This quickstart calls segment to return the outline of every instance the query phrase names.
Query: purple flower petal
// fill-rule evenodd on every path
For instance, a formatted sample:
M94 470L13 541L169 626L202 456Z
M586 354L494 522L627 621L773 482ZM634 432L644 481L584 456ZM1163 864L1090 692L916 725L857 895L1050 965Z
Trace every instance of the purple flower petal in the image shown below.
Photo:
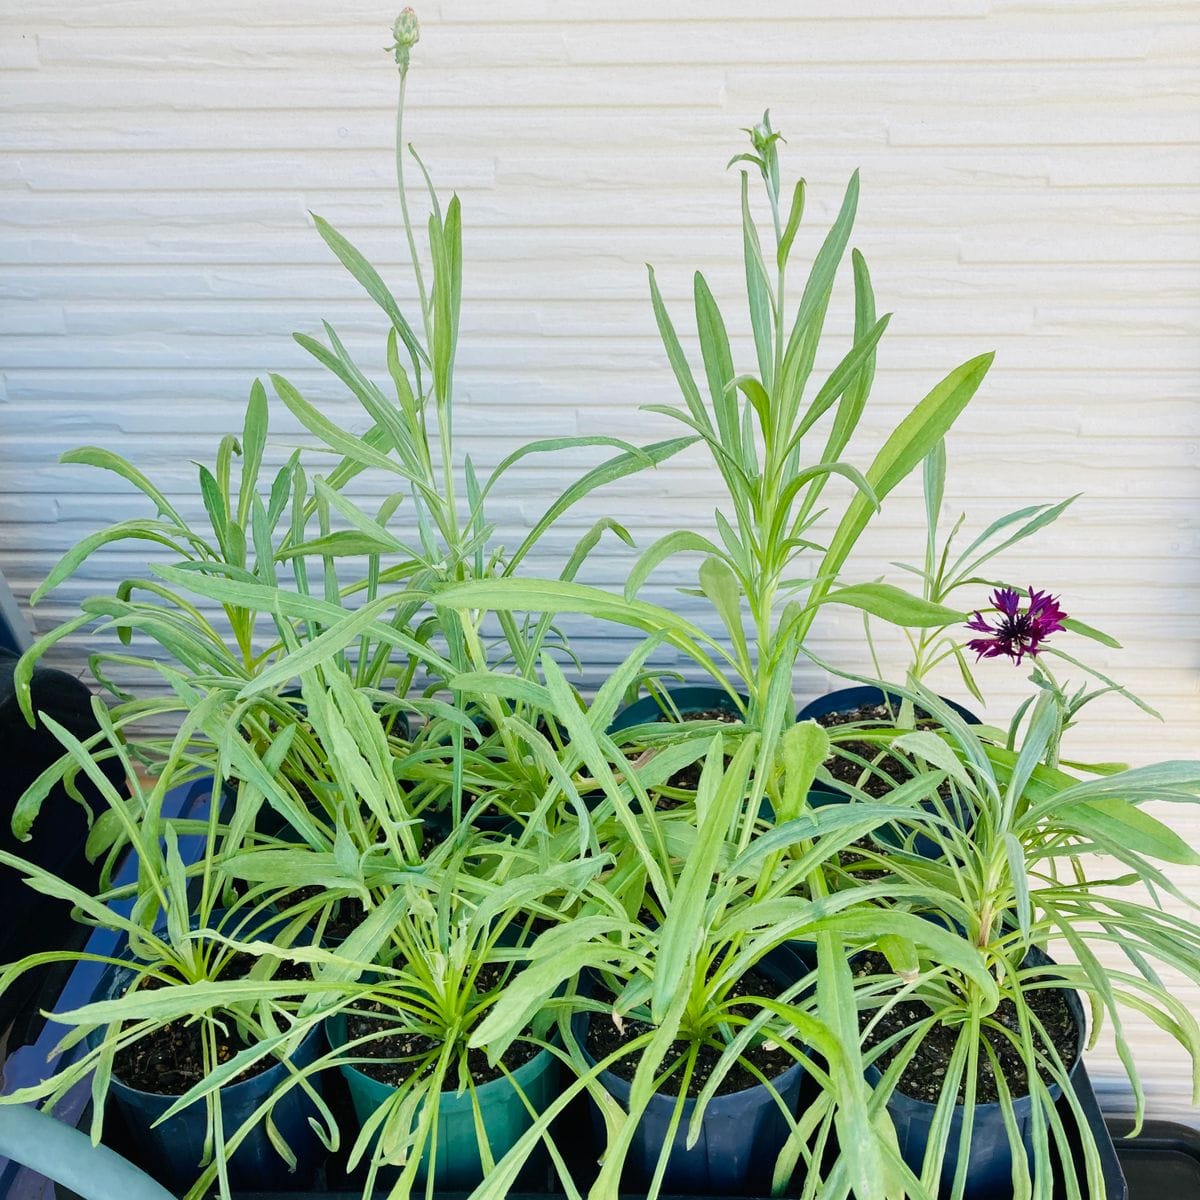
M979 612L975 612L965 626L969 629L991 636L969 640L966 646L980 657L1008 656L1018 665L1025 655L1036 656L1041 642L1050 635L1064 630L1064 622L1067 616L1055 596L1029 588L1028 604L1022 611L1020 594L1013 588L997 588L990 597L1000 618L990 622Z

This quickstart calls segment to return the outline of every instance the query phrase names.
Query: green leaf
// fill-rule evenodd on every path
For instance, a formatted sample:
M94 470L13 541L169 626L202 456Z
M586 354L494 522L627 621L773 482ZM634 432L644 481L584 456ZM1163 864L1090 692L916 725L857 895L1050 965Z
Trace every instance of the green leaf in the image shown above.
M270 377L279 397L295 416L330 449L365 466L383 470L393 474L408 475L401 465L371 446L369 442L343 430L341 426L324 416L312 405L282 376L273 373Z
M243 424L242 444L243 458L238 504L237 523L244 528L250 521L252 500L256 493L258 477L266 444L268 428L268 409L266 393L262 381L256 378L252 385Z
M891 742L892 748L924 760L941 770L969 790L973 790L973 783L962 762L947 742L930 730L919 730L896 738Z
M876 357L873 351L863 361L853 382L845 389L832 425L822 460L831 461L840 458L855 430L863 412L874 380ZM855 249L851 255L855 289L855 343L859 342L876 323L875 299L868 269L864 257Z
M867 583L837 589L826 594L817 603L839 603L860 609L899 626L937 628L966 621L966 614L911 594L893 585L881 583Z
M219 546L226 561L233 562L232 557L229 553L227 530L228 520L225 499L218 487L217 481L206 467L199 466L199 480L202 499Z
M355 247L326 221L315 214L311 214L318 232L343 264L388 317L408 349L419 376L419 362L429 363L428 355L420 345L411 327L400 311L396 301L376 270Z
M147 477L124 458L108 450L91 446L86 446L64 453L59 460L63 463L88 465L112 471L134 485L154 502L159 514L169 517L181 528L186 528L185 522L159 489L154 486Z
M689 530L678 530L660 538L653 543L641 554L627 577L624 594L627 600L633 600L649 576L662 562L678 553L689 552L699 552L718 558L726 557L709 539Z
M740 444L736 393L732 386L735 374L728 336L718 305L701 273L696 271L694 282L694 296L699 340L713 407L721 440L726 447L732 449Z
M587 472L562 492L537 521L506 564L506 573L511 573L535 545L547 528L567 510L594 490L650 466L656 466L696 441L695 437L682 437L655 443L616 455Z
M970 360L954 370L933 389L896 428L876 456L866 476L880 501L920 462L946 433L978 389L994 357L989 353ZM830 542L818 573L826 581L817 588L828 588L836 577L855 543L870 519L873 510L865 497L858 493L850 502Z
M750 210L747 172L741 172L741 203L743 234L743 257L750 316L761 380L767 392L773 392L777 382L774 377L774 318L775 304L768 279L759 237Z
M783 791L776 812L776 822L783 823L794 819L801 815L818 768L829 755L830 744L828 735L823 727L813 720L807 720L790 725L780 740L780 751L785 769Z
M719 645L698 627L668 609L639 600L627 601L601 589L571 581L509 577L489 580L471 580L441 586L429 597L434 606L464 610L510 611L538 613L579 613L641 629L651 634L661 633L664 638L693 656L695 661L716 677L721 673L702 648L705 644L719 650Z
M910 939L894 934L882 934L877 941L878 949L884 954L893 970L904 982L914 982L919 975L921 969L915 944Z
M804 385L812 366L825 317L834 279L849 239L856 212L859 190L859 176L856 170L848 183L840 210L815 259L807 280L783 357L783 378L778 382L777 397L785 407L781 419L781 430L792 429Z
M496 1062L562 984L577 977L584 968L611 962L624 953L618 942L606 940L613 930L612 917L606 916L575 917L569 924L549 929L536 940L528 952L529 963L507 985L484 1019L471 1033L468 1044L472 1047L486 1047L490 1063Z
M723 557L707 557L699 567L699 580L701 589L715 608L729 634L739 660L749 670L749 659L741 608L741 594L737 578Z
M788 445L786 453L790 454L799 444L802 438L821 416L851 388L861 376L864 363L873 359L877 345L890 323L891 313L885 315L856 339L850 350L831 373L807 409ZM826 449L824 461L830 461L830 450Z
M653 268L648 266L652 303L661 339L692 419L707 438L713 437L713 429L699 391L658 288Z
M149 541L168 547L182 557L186 557L187 552L173 536L175 531L171 527L155 521L141 520L130 520L115 524L85 537L62 557L32 594L30 603L35 604L67 578L72 575L79 565L100 547L111 542L128 539Z
M1085 836L1092 830L1116 844L1152 858L1179 865L1200 866L1200 852L1192 848L1179 834L1149 813L1121 798L1114 797L1058 807L1054 814L1056 821L1072 826Z
M1121 643L1111 636L1079 620L1067 617L1062 623L1065 629L1071 632L1088 638L1111 648L1118 649L1122 648Z
M481 500L485 500L501 477L515 464L531 454L556 454L562 451L595 446L609 446L626 453L637 454L639 448L623 439L605 435L589 435L585 436L570 436L540 439L525 443L502 459L489 476L481 491Z
M651 998L651 1020L658 1025L662 1022L696 956L701 940L697 917L704 909L726 839L735 807L744 800L747 775L757 749L753 735L743 739L729 767L725 769L721 735L717 734L713 739L702 770L697 795L698 830L695 846L687 858L670 901L659 934Z
M787 220L777 250L777 265L782 270L785 266L790 255L792 245L803 215L805 196L805 181L801 177L795 184Z

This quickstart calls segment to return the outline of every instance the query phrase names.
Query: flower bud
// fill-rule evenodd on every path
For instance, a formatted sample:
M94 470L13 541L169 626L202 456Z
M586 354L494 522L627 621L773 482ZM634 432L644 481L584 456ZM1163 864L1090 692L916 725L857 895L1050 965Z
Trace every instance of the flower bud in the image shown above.
M415 44L419 41L419 23L415 11L410 7L405 7L395 21L393 28L393 34L398 47L408 48Z
M409 61L409 50L419 41L420 33L418 19L414 10L410 7L405 7L396 19L393 25L394 45L388 48L394 51L397 65L403 70L407 68Z

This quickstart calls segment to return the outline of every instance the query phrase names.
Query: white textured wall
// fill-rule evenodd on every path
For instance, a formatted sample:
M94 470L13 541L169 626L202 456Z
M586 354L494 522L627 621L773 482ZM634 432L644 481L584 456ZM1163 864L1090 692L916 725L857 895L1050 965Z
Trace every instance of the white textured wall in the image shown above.
M1010 507L1085 491L1067 518L1008 564L1010 576L1061 592L1065 608L1122 638L1124 654L1091 653L1165 713L1164 726L1111 704L1077 737L1076 750L1143 762L1200 750L1200 570L1197 233L1199 44L1192 6L1163 0L749 0L745 5L485 3L424 4L424 37L414 53L409 130L442 184L463 198L467 256L460 381L462 445L484 464L535 433L622 432L644 441L673 431L637 405L674 400L674 385L655 334L642 263L652 260L682 325L693 267L706 271L735 329L744 332L736 178L723 165L766 105L788 138L784 168L810 180L809 248L856 165L864 174L856 242L872 264L880 310L897 313L881 349L875 399L857 447L860 465L892 423L950 367L984 349L998 350L993 373L952 439L948 510L969 506L973 529ZM391 151L395 71L382 51L393 9L298 0L34 0L0 15L0 223L0 568L24 599L62 550L98 524L144 511L129 491L104 474L55 464L60 451L87 441L117 447L187 498L191 457L209 457L220 433L235 429L251 378L281 368L313 398L359 421L287 335L329 317L378 374L383 323L312 231L305 210L322 213L362 246L404 295ZM670 527L709 522L714 491L698 454L617 487L573 520L576 532L605 510L627 522L641 544ZM921 513L915 480L895 495L855 561L861 578L920 553ZM570 473L559 461L524 470L495 511L507 544ZM37 611L39 629L66 615L88 589L138 569L141 553L110 553ZM1186 1063L1141 1030L1149 1088L1160 1109L1184 1104ZM856 619L823 623L813 648L851 668L866 669ZM999 719L1024 690L1023 673L992 663L981 672ZM616 585L628 558L606 548L589 578ZM579 643L596 672L621 648L607 636ZM824 689L811 667L798 680L801 694ZM1114 1070L1104 1049L1092 1061L1102 1083Z

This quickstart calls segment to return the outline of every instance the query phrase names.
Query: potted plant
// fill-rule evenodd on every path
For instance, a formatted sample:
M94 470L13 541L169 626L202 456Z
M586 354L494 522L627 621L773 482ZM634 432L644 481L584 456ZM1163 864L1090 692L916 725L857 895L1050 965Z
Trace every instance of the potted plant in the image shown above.
M316 1081L304 1073L321 1051L320 1032L298 1018L303 1000L318 986L310 970L291 959L292 944L300 932L260 901L223 904L219 868L224 830L212 805L197 862L185 865L176 828L158 815L171 771L144 791L102 704L95 711L118 761L129 771L130 797L123 796L105 777L95 757L60 726L54 731L124 826L139 865L135 884L89 895L9 853L3 864L22 873L32 887L69 902L93 925L122 934L128 949L122 954L98 959L84 951L45 951L8 967L0 979L0 990L11 986L29 968L48 961L104 961L108 967L91 1002L53 1016L68 1031L59 1045L64 1055L48 1078L4 1096L6 1102L43 1102L50 1108L76 1084L90 1078L93 1101L92 1139L101 1140L110 1097L118 1107L156 1173L180 1190L193 1185L207 1164L227 1196L232 1188L264 1186L290 1172L299 1183L309 1179L324 1155L310 1118L333 1124ZM182 760L190 732L186 727L176 736L174 761Z
M572 865L548 874L521 874L518 886L501 887L502 865L481 873L465 871L461 849L444 879L435 883L409 883L403 904L369 966L353 985L347 985L325 1017L333 1052L330 1057L347 1082L358 1128L350 1154L351 1167L360 1160L368 1164L365 1194L371 1193L381 1172L401 1191L428 1184L441 1190L469 1190L509 1152L555 1095L558 1060L547 1045L552 1015L543 1007L499 1060L489 1064L482 1053L467 1049L470 1037L519 969L511 943L517 938L523 904L532 904L543 920L554 921L554 909L540 903L542 893L565 883L578 888L584 876ZM504 863L501 852L488 861Z
M781 191L777 133L767 117L750 131L752 151L736 158L756 168L765 186L774 238L769 270L750 205L748 173L742 172L742 227L757 373L737 375L722 314L703 276L695 276L695 308L708 397L700 391L651 271L651 296L660 333L685 404L658 409L682 423L706 446L730 498L731 512L717 512L718 541L689 530L669 534L646 549L630 571L623 598L567 580L528 583L509 580L446 582L432 594L435 606L452 611L580 613L652 632L733 693L724 672L736 677L747 694L746 724L765 733L757 779L769 799L777 789L768 772L781 731L794 719L791 676L808 630L822 605L840 602L906 626L942 626L963 614L881 583L842 585L840 576L853 545L887 494L925 458L973 396L991 362L990 354L968 361L940 382L895 429L864 474L843 458L872 386L876 347L889 321L877 318L869 274L862 256L854 253L855 321L853 345L806 403L801 398L810 383L836 273L847 248L858 199L858 176L850 181L840 211L813 264L790 326L785 315L787 275L794 240L803 214L805 189L800 180L787 198ZM637 598L656 566L682 551L702 554L697 584L719 615L729 647L666 608ZM809 535L826 487L834 477L849 484L852 494L829 542L805 576L801 560L819 549ZM834 413L823 451L805 456L818 423L828 413Z
M1125 1005L1153 1015L1195 1062L1200 1051L1200 1026L1170 993L1150 964L1156 961L1200 978L1200 944L1193 923L1135 897L1142 886L1169 888L1158 862L1199 863L1200 855L1142 807L1153 800L1195 803L1200 791L1200 764L1183 762L1073 776L1057 765L1064 695L1044 689L1034 703L1024 737L1011 747L950 718L940 699L920 688L906 693L909 700L943 719L941 731L901 734L908 750L953 776L973 801L975 820L969 832L948 821L929 821L926 834L940 843L943 854L932 861L898 856L889 865L895 877L922 893L917 905L931 918L961 931L986 965L992 982L982 989L942 963L916 954L890 972L871 961L860 971L859 1003L878 1094L887 1099L906 1159L926 1187L957 1197L980 1195L1011 1185L1015 1194L1052 1195L1056 1177L1073 1181L1076 1168L1067 1141L1082 1143L1085 1191L1101 1195L1099 1154L1074 1092L1073 1076L1085 1038L1082 1008L1072 991L1085 993L1095 1021L1109 1017L1140 1108L1137 1073L1122 1034L1121 1011ZM1120 973L1102 965L1095 951L1104 944L1123 949L1133 969ZM1121 873L1098 876L1083 861L1097 853L1121 863ZM1042 951L1052 939L1064 942L1073 961L1050 962ZM1070 1128L1053 1101L1061 1091L1071 1114Z

